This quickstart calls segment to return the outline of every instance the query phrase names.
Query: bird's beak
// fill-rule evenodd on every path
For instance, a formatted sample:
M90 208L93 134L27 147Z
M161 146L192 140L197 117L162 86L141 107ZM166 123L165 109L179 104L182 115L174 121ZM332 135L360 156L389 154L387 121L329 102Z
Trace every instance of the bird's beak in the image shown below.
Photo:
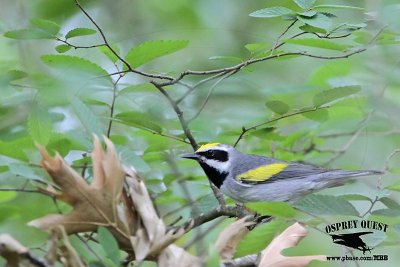
M191 159L197 160L199 157L197 154L193 153L189 154L186 154L181 156L182 158Z

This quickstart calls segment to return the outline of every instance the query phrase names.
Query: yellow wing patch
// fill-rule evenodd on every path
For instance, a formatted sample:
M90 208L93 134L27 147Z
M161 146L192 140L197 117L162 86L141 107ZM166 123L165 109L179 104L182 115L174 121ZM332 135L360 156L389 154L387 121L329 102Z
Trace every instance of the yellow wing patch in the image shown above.
M205 144L199 147L196 152L204 150L208 148L220 145L220 143L209 143Z
M242 180L252 182L261 182L265 181L269 178L285 169L288 165L287 163L274 163L272 164L264 165L254 169L241 174L236 177L237 180Z

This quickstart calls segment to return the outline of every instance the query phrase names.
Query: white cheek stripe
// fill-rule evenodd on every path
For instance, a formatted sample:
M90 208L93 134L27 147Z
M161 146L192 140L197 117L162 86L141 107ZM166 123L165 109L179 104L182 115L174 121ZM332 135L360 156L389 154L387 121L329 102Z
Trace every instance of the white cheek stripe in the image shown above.
M202 157L203 162L219 171L221 173L225 172L229 172L229 165L230 165L228 161L226 162L222 162L215 160L211 159L207 159L204 157Z

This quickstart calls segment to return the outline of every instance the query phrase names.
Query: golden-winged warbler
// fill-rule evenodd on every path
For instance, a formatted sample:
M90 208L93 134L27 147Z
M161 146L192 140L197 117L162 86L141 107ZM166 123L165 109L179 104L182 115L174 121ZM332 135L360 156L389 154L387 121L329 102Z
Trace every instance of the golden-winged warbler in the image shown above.
M293 202L306 195L315 191L330 187L340 186L345 182L352 178L361 176L383 174L378 171L367 170L351 171L335 169L325 169L317 166L292 162L288 162L276 159L256 155L246 154L240 152L232 146L218 143L210 143L200 146L195 153L184 155L181 157L196 160L201 166L208 177L214 185L220 189L223 193L237 201L244 202L269 201L288 201Z

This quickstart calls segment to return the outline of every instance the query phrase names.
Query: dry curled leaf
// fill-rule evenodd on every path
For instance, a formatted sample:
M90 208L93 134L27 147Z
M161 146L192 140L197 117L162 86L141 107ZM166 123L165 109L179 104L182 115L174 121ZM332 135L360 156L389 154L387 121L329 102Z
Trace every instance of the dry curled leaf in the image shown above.
M138 263L146 259L156 260L163 267L182 267L201 266L198 259L172 243L182 236L188 230L184 228L174 231L166 231L166 226L157 213L145 185L134 170L133 167L124 169L119 160L114 146L111 141L106 138L107 152L103 151L99 139L94 137L94 149L92 154L93 168L93 182L89 184L58 155L52 158L43 147L38 146L43 159L41 164L51 177L56 185L61 189L60 193L53 188L42 188L40 191L67 203L73 207L72 211L67 214L52 214L32 221L28 224L46 230L53 230L62 229L61 234L63 258L73 267L83 266L78 257L68 241L65 235L89 231L95 231L98 226L107 226L119 243L122 249L132 252L136 262ZM128 190L123 190L124 181L128 182ZM48 258L55 258L51 254Z
M327 257L322 255L308 256L297 256L291 257L283 256L281 253L284 249L295 246L307 235L307 230L299 223L295 223L289 227L283 232L278 236L274 238L267 248L263 250L261 254L261 258L258 267L306 267L312 260L316 260L325 261Z
M50 156L43 146L37 145L43 159L41 164L54 181L61 188L61 193L55 193L54 190L42 189L43 192L49 191L49 195L54 196L58 199L67 203L73 207L72 211L67 214L52 214L29 222L29 225L37 227L44 230L49 230L60 225L64 227L67 234L72 234L76 233L96 230L99 225L110 226L110 229L121 244L130 246L129 239L130 229L123 221L122 217L118 212L118 204L120 203L123 184L125 174L119 160L114 147L111 141L105 138L105 142L107 146L106 153L102 148L99 140L96 136L94 139L94 147L92 155L93 165L93 182L89 184L73 169L65 162L59 154L54 157Z
M132 246L135 252L136 260L139 262L147 258L157 258L160 267L180 267L201 266L199 259L191 255L181 248L173 244L172 243L179 238L186 232L183 228L176 231L166 231L166 227L164 223L157 213L155 209L146 187L133 168L126 169L128 176L127 182L129 186L131 199L137 213L141 221L140 226L131 238Z
M249 218L245 217L238 220L231 224L222 231L219 235L215 244L215 246L219 253L221 261L231 260L236 250L236 248L239 243L249 231L247 227L254 224L254 222L246 221Z

